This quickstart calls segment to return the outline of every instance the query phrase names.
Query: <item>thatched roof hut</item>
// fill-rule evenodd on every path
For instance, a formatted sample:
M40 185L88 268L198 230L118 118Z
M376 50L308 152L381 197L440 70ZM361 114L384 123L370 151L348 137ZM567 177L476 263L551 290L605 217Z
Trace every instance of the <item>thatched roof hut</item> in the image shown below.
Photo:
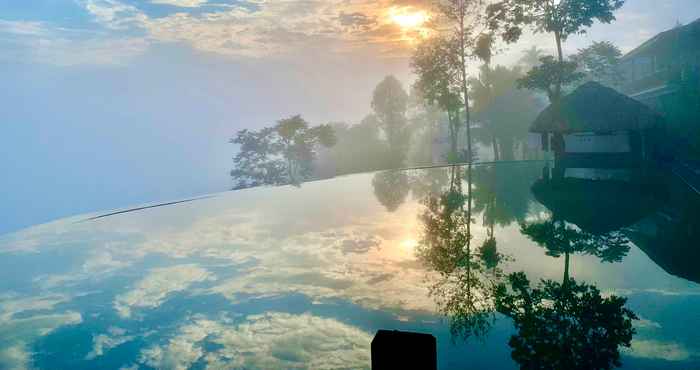
M663 119L660 115L645 105L612 89L595 82L588 82L578 88L573 92L563 97L559 103L551 105L542 111L531 126L530 131L534 133L550 133L554 132L567 134L581 132L640 131L661 126Z

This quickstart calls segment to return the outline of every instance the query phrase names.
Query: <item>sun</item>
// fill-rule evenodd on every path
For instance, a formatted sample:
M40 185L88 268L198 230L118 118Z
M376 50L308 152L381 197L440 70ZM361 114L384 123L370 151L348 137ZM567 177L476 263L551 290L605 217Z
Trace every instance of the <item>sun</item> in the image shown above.
M413 30L421 28L428 20L429 16L427 12L423 10L419 10L412 7L391 7L389 10L389 17L392 22L398 25L405 30Z

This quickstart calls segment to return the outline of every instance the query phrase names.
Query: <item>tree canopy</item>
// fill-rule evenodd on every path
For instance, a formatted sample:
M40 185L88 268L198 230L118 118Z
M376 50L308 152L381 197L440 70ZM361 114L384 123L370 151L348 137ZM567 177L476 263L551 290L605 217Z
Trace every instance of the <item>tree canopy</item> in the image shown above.
M571 60L577 64L580 71L586 81L594 81L610 87L620 87L624 80L622 72L619 65L622 54L621 50L617 46L610 42L606 41L594 42L589 46L583 49L579 49L577 53L571 56Z
M567 84L566 77L572 75L566 72L572 68L565 60L563 53L562 44L570 35L584 33L596 20L602 23L610 23L615 19L614 12L624 4L625 0L505 0L500 0L487 6L487 10L490 29L494 32L498 32L505 42L510 43L518 41L522 35L525 27L531 28L536 32L546 32L554 35L558 58L549 60L545 69L540 69L538 73L547 72L554 83L546 83L552 89L547 93L552 103L561 98L563 84ZM545 85L544 76L535 75L534 86L540 88Z
M237 189L263 185L277 185L293 183L308 179L312 174L313 162L317 155L318 146L331 147L335 145L337 140L333 128L329 125L322 125L311 127L299 114L285 119L279 120L275 126L264 128L258 131L241 130L229 142L239 145L239 152L234 158L234 168L231 173Z
M407 128L408 121L406 116L408 105L408 95L398 80L393 76L388 76L378 84L374 91L371 106L381 129L384 133L389 147L389 152L392 157L392 162L394 167L401 166L405 158L407 148L410 138Z
M571 85L580 80L585 76L581 73L577 71L577 63L568 61L558 62L551 55L540 58L540 65L536 66L527 72L525 76L517 81L518 87L520 88L545 92L550 100L550 102L554 102L557 98L558 90L566 86Z
M621 366L619 347L630 347L632 338L635 332L631 321L638 319L634 312L625 307L626 298L613 295L603 296L597 287L572 280L567 284L562 284L549 280L543 280L539 286L533 288L523 272L508 275L508 282L500 284L496 290L496 308L498 312L512 319L517 332L511 336L509 343L512 350L511 357L524 369L610 369Z

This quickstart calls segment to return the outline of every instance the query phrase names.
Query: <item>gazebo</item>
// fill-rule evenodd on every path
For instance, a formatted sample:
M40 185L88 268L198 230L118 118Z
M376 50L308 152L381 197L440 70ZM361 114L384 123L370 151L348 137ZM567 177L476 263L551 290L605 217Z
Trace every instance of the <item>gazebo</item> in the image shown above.
M639 160L648 159L658 151L659 138L663 132L663 117L642 103L596 82L587 82L571 93L561 98L560 102L552 104L542 111L530 127L530 133L542 134L542 150L553 151L558 158L577 157L589 158L591 157L622 158L626 160Z

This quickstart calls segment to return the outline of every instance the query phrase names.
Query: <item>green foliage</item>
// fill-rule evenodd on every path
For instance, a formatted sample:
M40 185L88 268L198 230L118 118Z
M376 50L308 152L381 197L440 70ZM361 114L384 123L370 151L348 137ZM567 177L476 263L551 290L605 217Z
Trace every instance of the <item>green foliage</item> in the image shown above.
M480 60L486 65L489 65L491 62L495 40L492 34L488 33L483 33L477 36L473 50L473 55Z
M477 140L487 145L492 145L494 150L494 159L515 160L514 145L519 144L524 145L530 123L536 116L538 112L538 104L533 94L528 91L516 90L516 81L523 75L519 67L509 68L502 66L491 67L487 65L483 65L477 78L470 79L475 118L480 124L479 130L475 130Z
M557 98L557 86L561 87L571 85L580 80L584 77L582 73L577 72L577 63L569 61L559 62L552 56L546 56L539 59L541 64L535 67L531 70L522 78L517 81L517 86L522 89L526 89L545 92L550 100L550 102L554 102Z
M280 120L274 127L264 128L258 131L241 130L229 142L239 145L239 151L234 160L234 168L230 173L236 183L234 188L238 189L263 185L274 185L287 184L305 180L311 176L313 168L313 162L317 155L317 150L319 146L329 147L335 145L336 139L333 129L328 125L323 125L312 127L299 115Z
M492 236L486 239L482 245L479 250L480 256L481 259L487 269L495 269L503 257L498 251L497 246L497 242L496 238Z
M423 229L421 240L417 249L418 259L429 269L437 274L430 287L430 292L440 311L449 318L451 332L454 338L460 337L464 339L483 336L490 330L494 320L494 310L492 296L494 282L501 274L497 267L500 257L494 248L478 249L486 254L482 254L472 249L471 244L472 235L470 226L472 215L470 193L464 194L460 167L452 167L450 171L451 182L449 188L436 194L429 194L423 201L425 209L420 218ZM469 193L472 185L467 182L466 188ZM490 269L491 273L487 274L486 269ZM467 168L468 173L472 168Z
M594 81L613 88L620 87L624 79L619 63L622 56L621 50L611 42L605 41L600 42L595 42L586 48L580 49L577 54L571 56L571 60L577 64L580 70L584 75L584 81Z
M451 149L449 155L457 157L457 145L459 134L464 124L460 118L460 111L463 106L461 79L461 61L459 55L459 46L456 40L438 36L423 42L415 51L411 63L414 72L417 76L415 87L429 104L438 106L447 113L449 131L450 135Z
M521 232L533 241L547 250L547 255L554 257L559 257L565 254L582 253L596 256L604 262L619 262L626 256L630 249L629 240L619 232L612 232L600 235L595 235L572 227L561 221L549 220L543 222L521 223Z
M286 176L287 171L285 161L275 154L279 152L278 146L273 137L275 131L271 128L266 128L259 131L255 131L243 130L238 132L235 138L231 139L231 143L236 144L240 146L239 151L234 160L235 167L230 173L236 182L234 189L238 189L264 185L278 185L290 182Z
M460 90L460 62L456 52L457 48L454 41L443 37L433 37L420 44L416 50L411 61L412 68L417 77L415 87L429 103L437 105L442 109L452 115L458 112L463 103Z
M538 163L528 164L520 163L515 165L503 164L488 166L479 166L474 168L473 176L474 187L473 192L474 212L482 212L484 226L496 224L505 227L516 221L523 222L528 214L530 203L534 200L528 187L536 180L538 175L534 168L541 165Z
M564 60L562 44L570 35L585 33L587 27L591 26L595 20L604 23L610 23L615 20L614 11L620 8L626 0L501 0L491 4L487 8L490 29L494 32L498 32L503 40L509 44L518 41L522 34L524 27L531 27L537 32L545 32L554 34L557 50L558 64L551 63L543 68L535 67L533 74L529 73L523 85L531 89L539 89L547 92L551 102L558 101L562 94L562 86L574 82L579 78L567 81L567 77L574 77L569 71L573 66Z
M404 161L410 137L407 127L408 122L406 117L408 102L408 95L398 80L393 76L387 76L374 90L373 97L371 105L377 120L386 138L390 151L393 167L400 167Z
M490 29L499 32L504 41L509 43L518 41L522 34L524 27L530 26L537 32L557 33L564 41L569 35L585 33L585 28L590 27L596 20L602 23L610 23L615 20L614 11L620 8L626 0L562 0L558 1L548 0L502 0L489 5L487 9Z
M517 331L510 339L509 344L512 349L511 357L524 369L610 369L621 366L619 347L630 347L632 338L635 332L631 321L639 319L634 312L624 307L627 299L613 295L604 298L595 286L570 280L566 285L545 279L538 287L533 288L523 272L508 275L508 284L500 284L496 289L496 308L498 312L512 319Z
M544 50L539 48L536 46L532 46L532 47L524 51L522 56L518 61L518 66L524 71L530 70L532 68L540 64L540 58L545 54Z
M380 170L390 168L387 145L379 136L380 130L377 119L371 114L358 124L349 125L342 123L335 123L332 127L338 142L332 148L322 151L319 156L319 167L329 167L326 171L330 176Z
M372 182L375 196L380 203L390 212L396 211L406 200L410 191L409 178L406 171L396 170L379 172L374 175Z

